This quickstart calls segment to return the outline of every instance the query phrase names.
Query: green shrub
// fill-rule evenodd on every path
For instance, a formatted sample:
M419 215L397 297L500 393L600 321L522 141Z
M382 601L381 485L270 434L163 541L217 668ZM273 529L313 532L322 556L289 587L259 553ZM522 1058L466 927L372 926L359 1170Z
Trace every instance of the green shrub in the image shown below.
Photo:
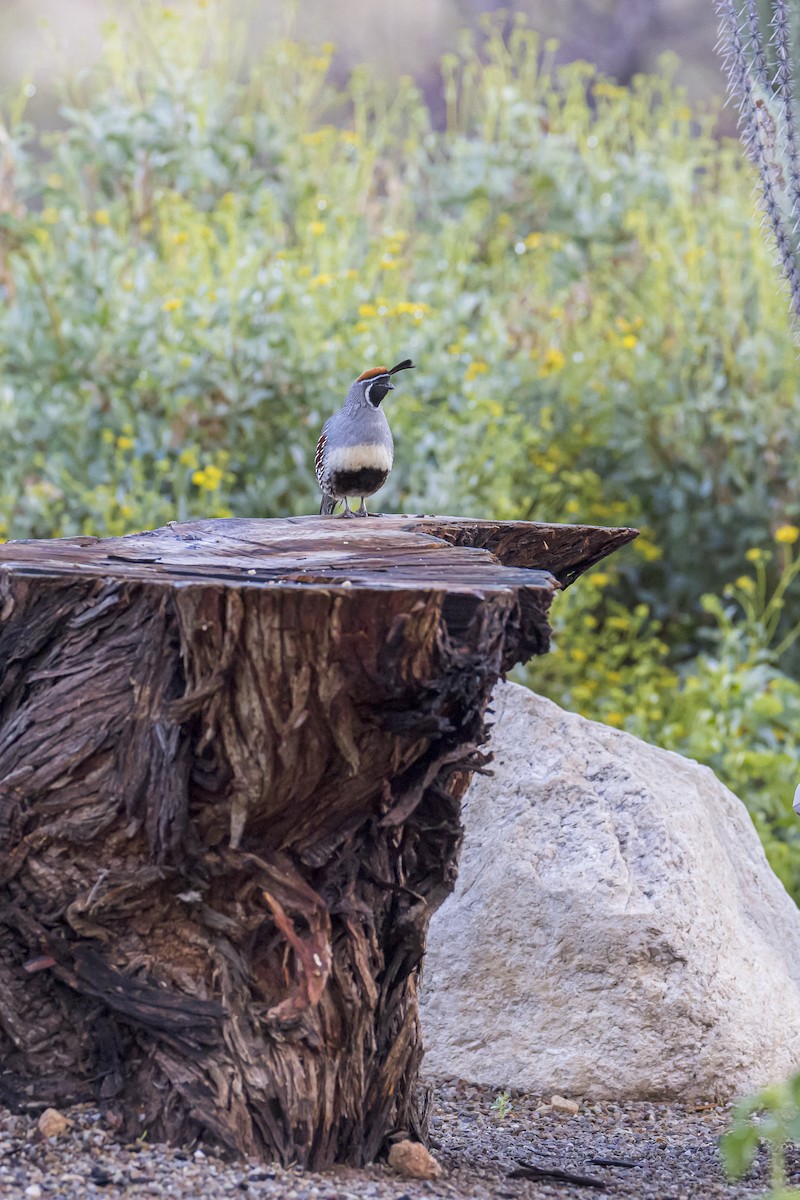
M505 43L493 25L444 61L447 127L439 132L411 80L391 89L364 69L337 88L329 78L331 53L273 41L255 64L242 66L228 0L171 10L146 0L126 27L107 26L103 59L79 79L62 81L62 125L46 134L26 122L24 101L10 99L0 129L0 537L119 533L194 516L279 515L317 510L312 461L318 429L360 369L411 354L420 368L390 402L397 466L381 498L383 508L640 525L645 536L556 605L563 650L535 667L534 682L565 703L707 761L748 801L781 876L800 894L800 861L789 813L798 695L775 648L800 615L790 593L770 651L755 650L746 618L701 597L743 572L748 547L767 547L777 526L798 520L796 356L770 254L753 221L752 172L735 143L715 140L710 118L693 115L665 63L663 76L618 88L581 63L555 68L552 48L518 23Z
M518 25L506 46L492 27L477 50L468 40L444 65L450 126L434 133L423 100L408 80L391 96L365 71L337 90L327 80L330 55L275 42L241 80L230 63L224 4L190 18L151 4L142 28L107 29L106 55L95 71L65 89L64 130L44 136L10 116L0 206L7 302L0 312L0 505L9 535L98 532L222 510L265 515L313 510L317 496L310 464L318 426L360 368L393 353L413 353L421 365L414 386L391 406L399 453L384 505L553 519L638 521L670 555L628 559L629 591L664 612L682 612L769 534L769 524L796 517L798 506L793 454L795 354L768 250L753 227L750 171L734 143L719 145L666 77L618 89L580 63L555 70L535 34ZM218 488L197 484L195 462L222 470Z
M759 1092L741 1100L735 1108L731 1127L722 1137L720 1147L726 1172L731 1179L740 1180L752 1167L760 1145L765 1142L769 1149L770 1192L768 1200L800 1200L800 1189L787 1186L786 1155L787 1143L800 1141L800 1073L783 1083L765 1087Z
M782 634L780 620L787 594L800 573L800 559L792 551L800 531L790 524L775 531L780 560L777 584L770 589L767 569L772 554L757 547L748 552L749 569L718 595L704 594L701 605L713 623L703 631L706 649L683 665L672 666L664 626L643 603L631 610L612 596L616 561L590 573L554 605L556 651L519 672L517 676L565 706L708 765L747 805L773 868L793 896L800 901L800 823L792 810L792 797L800 779L800 684L779 668L787 649L800 635L800 622Z

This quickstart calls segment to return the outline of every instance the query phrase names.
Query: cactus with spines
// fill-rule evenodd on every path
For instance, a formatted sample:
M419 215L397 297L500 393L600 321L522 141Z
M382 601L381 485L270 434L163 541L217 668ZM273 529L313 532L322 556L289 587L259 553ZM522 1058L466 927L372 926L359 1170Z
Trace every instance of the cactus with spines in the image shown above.
M788 282L792 309L796 322L800 317L800 151L798 147L798 124L800 117L795 91L794 67L800 56L800 5L797 0L716 0L720 20L720 45L728 78L730 95L739 105L741 133L746 147L758 169L764 214L776 244L780 265Z

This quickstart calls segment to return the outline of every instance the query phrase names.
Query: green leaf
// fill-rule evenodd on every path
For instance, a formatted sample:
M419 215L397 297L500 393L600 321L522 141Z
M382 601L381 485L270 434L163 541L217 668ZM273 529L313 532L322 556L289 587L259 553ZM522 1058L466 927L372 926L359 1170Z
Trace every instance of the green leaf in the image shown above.
M759 1130L753 1125L743 1123L736 1126L722 1136L720 1143L720 1148L726 1172L733 1179L739 1179L751 1168L760 1140Z

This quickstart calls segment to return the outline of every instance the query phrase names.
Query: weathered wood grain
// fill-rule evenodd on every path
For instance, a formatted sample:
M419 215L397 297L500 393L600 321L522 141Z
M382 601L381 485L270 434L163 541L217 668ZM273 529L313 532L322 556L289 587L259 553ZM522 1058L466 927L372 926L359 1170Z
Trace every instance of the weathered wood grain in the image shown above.
M19 542L0 545L0 1096L33 1106L93 1095L124 1132L181 1141L208 1134L235 1152L315 1165L370 1161L393 1130L422 1131L414 1086L421 1052L415 992L429 918L454 884L460 835L459 804L471 770L481 766L485 708L497 677L514 662L548 649L547 610L560 579L565 584L635 532L395 516L361 521L319 520L196 522L123 538Z

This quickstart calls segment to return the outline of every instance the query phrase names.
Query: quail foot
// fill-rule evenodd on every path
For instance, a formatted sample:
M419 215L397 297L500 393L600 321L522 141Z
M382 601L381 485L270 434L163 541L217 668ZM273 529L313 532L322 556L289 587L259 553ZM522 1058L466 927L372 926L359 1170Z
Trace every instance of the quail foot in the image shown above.
M342 409L326 421L316 448L315 463L316 476L323 495L320 510L321 515L332 515L338 502L344 500L343 517L368 516L365 499L379 490L386 481L393 465L393 440L387 419L381 407L382 400L394 387L390 376L416 366L409 358L388 369L382 366L365 371L352 383ZM360 497L361 503L356 513L350 509L348 497Z

